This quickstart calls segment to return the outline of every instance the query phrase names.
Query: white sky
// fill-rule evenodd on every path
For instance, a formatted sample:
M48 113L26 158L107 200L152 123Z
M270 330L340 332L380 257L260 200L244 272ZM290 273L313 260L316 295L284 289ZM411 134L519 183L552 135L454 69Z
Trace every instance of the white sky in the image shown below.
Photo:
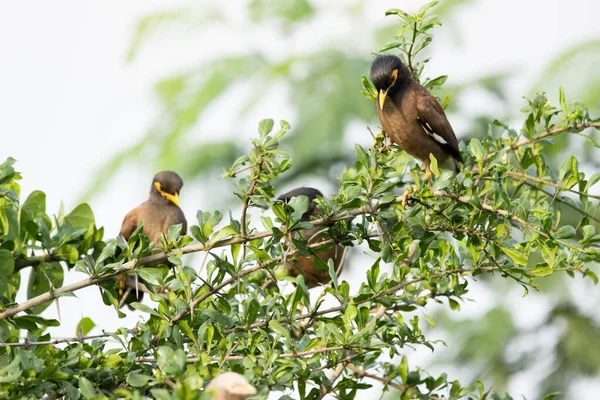
M266 47L274 58L289 50L286 45L272 40L273 31L266 29L249 31L242 12L244 1L216 2L229 16L226 24L209 35L201 30L160 35L144 47L137 61L127 64L126 56L136 22L143 16L158 11L193 5L194 1L52 1L0 2L0 162L10 155L17 159L16 169L23 174L22 199L36 188L47 193L48 212L55 213L62 200L67 211L73 208L89 177L104 163L106 156L136 141L151 126L159 110L152 87L161 77L197 64L204 59ZM463 8L437 28L428 75L448 74L451 82L459 82L495 71L513 71L513 76L509 82L516 114L521 105L521 99L544 66L554 57L571 45L592 38L600 38L600 2L589 0L550 1L546 0L479 0ZM339 15L339 8L355 2L320 0L323 16L313 25L307 26L295 37L295 50L308 51L328 43L365 48L365 57L377 48L361 39L361 34L383 22L385 9L396 7L413 10L422 5L421 1L369 1L367 13L352 20ZM117 234L123 215L146 198L152 172L130 168L121 172L109 191L91 200L98 224L105 227L107 238ZM79 317L89 316L105 329L113 330L121 326L132 327L140 316L130 314L126 320L118 320L113 310L102 305L97 287L77 292L79 299L61 298L62 326L52 332L57 337L73 336ZM182 194L182 204L189 221L194 221L195 212L203 203L203 190L187 185ZM286 118L286 107L273 99L262 115L237 130L253 134L258 119L263 117ZM514 394L533 395L527 382L517 382ZM203 123L213 129L225 110L214 109L215 114ZM484 106L474 97L466 100L477 114ZM65 284L81 279L82 274L67 275ZM525 309L536 302L519 298L519 304ZM55 307L51 306L46 315L56 316Z

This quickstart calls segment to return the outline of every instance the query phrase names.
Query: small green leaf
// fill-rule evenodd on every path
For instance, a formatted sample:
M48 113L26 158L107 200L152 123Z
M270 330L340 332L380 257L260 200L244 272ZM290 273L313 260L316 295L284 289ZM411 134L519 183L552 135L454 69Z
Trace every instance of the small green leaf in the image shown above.
M438 167L438 162L433 153L430 153L429 157L430 159L430 168L435 177L439 177L440 175L440 171Z
M438 1L432 1L428 3L427 3L420 8L417 14L422 18L427 12L429 9L435 6L440 2Z
M501 246L499 246L500 248L506 255L510 257L515 264L520 265L527 265L527 256L521 252L518 251L514 249Z
M94 225L94 216L92 211L90 207L87 203L79 204L72 212L65 216L65 222L75 228L76 230L81 229L92 230Z
M569 239L575 236L576 232L576 231L574 227L569 225L564 225L566 226L563 226L555 232L554 237L557 239Z
M481 143L477 138L473 138L469 143L468 147L470 152L471 152L476 159L478 161L482 160L484 156L484 149Z
M93 320L87 317L83 317L80 321L77 326L76 331L76 336L87 336L88 334L96 325L93 321Z
M531 272L533 275L540 276L547 276L553 273L553 271L551 267L544 263L545 264L540 264L534 268Z
M428 82L423 85L423 86L429 90L442 86L446 81L448 77L447 75L443 75L428 81Z
M163 274L161 270L157 268L143 267L136 271L142 279L153 285L158 286L162 284L163 278Z
M127 374L126 382L133 387L139 387L146 386L151 379L151 377L146 375L143 375L137 372L138 371L134 371Z
M94 398L95 394L95 390L91 382L86 378L82 376L79 379L79 388L81 393L86 399L90 399Z
M263 139L272 131L274 124L274 120L272 119L264 119L259 122L259 126L258 131L261 138L262 139Z
M562 392L555 392L548 394L542 399L545 400L551 400L558 396L562 394Z
M15 263L12 254L9 250L4 249L0 249L0 276L4 277L8 277L12 275L14 270Z

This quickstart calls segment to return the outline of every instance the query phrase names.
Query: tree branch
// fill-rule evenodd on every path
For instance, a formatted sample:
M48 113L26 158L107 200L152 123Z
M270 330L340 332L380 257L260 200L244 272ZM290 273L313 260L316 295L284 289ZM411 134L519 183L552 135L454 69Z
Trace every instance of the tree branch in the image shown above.
M512 171L507 171L506 175L518 178L522 178L526 180L532 181L556 188L561 191L569 192L575 194L595 199L600 201L600 196L581 192L543 179L526 174Z
M352 364L347 367L361 378L366 377L378 381L386 386L390 386L394 388L402 391L406 391L406 386L394 383L377 375L367 372L359 368Z
M590 123L583 123L568 127L561 127L546 131L536 135L531 139L524 139L512 145L509 145L503 148L501 151L513 151L523 146L530 144L535 141L538 140L561 133L573 130L581 130L592 127L596 128L600 128L600 122L594 122ZM484 162L488 160L500 151L496 151L486 155L483 159Z
M112 278L121 273L152 263L165 261L169 255L188 254L247 242L272 236L273 232L269 230L246 236L238 236L218 241L211 245L205 246L199 243L186 246L181 249L176 249L169 253L162 253L153 255L137 260L128 261L118 270L106 275L91 277L57 289L52 292L45 293L28 300L14 307L9 308L0 313L0 320L4 319L65 294L70 293ZM338 221L373 212L369 206L364 206L359 208L347 211L327 217L311 221L312 226L326 226ZM481 203L481 208L505 217L533 231L546 238L551 238L548 234L537 229L520 217L510 215L508 211L495 208L485 203ZM466 196L460 196L440 191L435 191L432 196L450 198L466 204L471 204ZM240 277L265 267L258 265L248 270L241 272ZM176 321L189 312L189 306L175 316L172 322ZM215 288L217 291L233 281L237 278L232 278ZM403 196L398 196L393 203L399 203L403 202ZM194 302L194 306L207 297L203 296ZM567 247L574 248L567 243L559 242ZM408 197L412 198L412 192ZM380 209L376 206L375 210ZM211 290L210 295L214 294ZM600 125L600 123L592 126Z

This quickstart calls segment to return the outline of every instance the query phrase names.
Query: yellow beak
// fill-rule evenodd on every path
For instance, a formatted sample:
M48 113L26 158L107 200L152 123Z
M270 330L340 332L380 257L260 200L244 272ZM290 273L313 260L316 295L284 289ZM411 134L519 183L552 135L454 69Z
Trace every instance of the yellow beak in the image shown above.
M163 192L162 195L172 202L178 206L180 205L179 196L177 193L173 195L169 193Z
M161 190L160 186L161 186L159 182L155 182L155 186L159 193L178 206L180 205L179 197L178 193L172 194L166 192Z
M379 93L379 105L381 110L383 110L385 102L387 95L387 90L383 91L384 90L380 90Z

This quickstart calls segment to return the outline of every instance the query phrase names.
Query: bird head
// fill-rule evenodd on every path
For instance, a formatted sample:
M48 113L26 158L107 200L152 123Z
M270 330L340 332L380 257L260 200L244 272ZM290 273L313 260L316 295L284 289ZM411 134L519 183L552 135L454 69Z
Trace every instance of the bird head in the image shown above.
M304 214L302 220L306 221L310 219L310 215L315 211L315 206L313 202L318 196L323 197L322 193L318 190L314 188L308 187L301 187L292 190L279 196L278 200L286 203L290 201L294 197L302 196L303 195L307 197L309 201L309 209Z
M156 174L153 179L150 194L150 198L164 198L173 203L179 206L179 193L183 185L183 182L179 175L171 171L163 171Z
M370 76L372 82L378 93L379 106L383 110L387 95L393 94L408 85L412 79L412 76L409 69L404 65L399 57L392 55L381 55L374 59L371 67Z

